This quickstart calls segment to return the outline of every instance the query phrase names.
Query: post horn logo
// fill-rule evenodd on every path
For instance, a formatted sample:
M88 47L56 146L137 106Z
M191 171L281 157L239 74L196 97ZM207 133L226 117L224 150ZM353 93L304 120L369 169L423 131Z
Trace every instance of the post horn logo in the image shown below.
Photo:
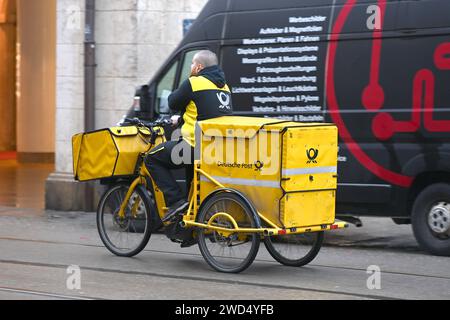
M229 95L224 92L221 92L217 94L217 97L221 104L219 108L220 109L225 109L229 110L231 109L230 105L231 99L230 95Z
M264 163L260 162L262 161L258 161L256 162L255 163L255 169L256 167L255 171L262 171L263 166L264 168Z
M319 154L319 150L317 149L312 148L308 150L307 149L306 153L309 160L307 163L307 164L311 164L312 163L317 164L316 158L317 159Z

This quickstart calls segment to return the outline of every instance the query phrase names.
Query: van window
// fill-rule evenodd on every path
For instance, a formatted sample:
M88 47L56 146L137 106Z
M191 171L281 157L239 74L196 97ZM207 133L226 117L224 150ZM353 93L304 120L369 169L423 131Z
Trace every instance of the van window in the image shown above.
M176 73L178 67L179 61L177 60L168 70L158 83L157 87L156 112L160 114L169 114L170 112L168 101L169 95L173 92L174 88Z
M191 72L191 68L193 57L201 50L193 50L186 53L185 52L180 78L180 85L186 80L190 77Z

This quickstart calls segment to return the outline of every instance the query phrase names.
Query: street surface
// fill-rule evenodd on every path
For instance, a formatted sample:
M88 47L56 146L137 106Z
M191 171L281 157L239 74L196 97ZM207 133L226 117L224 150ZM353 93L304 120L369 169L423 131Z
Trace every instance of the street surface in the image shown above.
M302 268L290 268L279 265L270 257L263 244L254 263L247 271L239 275L219 274L208 267L197 247L182 249L159 233L153 235L145 251L134 258L117 258L104 248L97 233L94 214L50 212L0 207L0 299L139 299L252 300L281 299L286 300L309 299L450 299L450 258L430 256L420 251L412 235L410 226L397 226L389 219L366 218L364 228L353 227L328 234L325 247L311 264ZM70 275L66 270L71 265L79 266L81 274L81 289L68 290L67 281ZM379 266L381 273L381 289L368 290L368 266Z

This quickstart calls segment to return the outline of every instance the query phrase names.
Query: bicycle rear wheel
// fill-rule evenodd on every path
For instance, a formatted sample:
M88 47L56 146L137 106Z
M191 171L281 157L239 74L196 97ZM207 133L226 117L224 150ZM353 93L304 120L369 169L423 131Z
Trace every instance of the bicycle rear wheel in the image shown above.
M122 184L114 186L106 192L100 201L97 212L97 227L101 240L109 251L118 256L125 257L132 257L140 253L146 246L150 238L152 230L151 225L152 217L150 204L151 200L144 187L140 186L137 187L125 209L125 215L123 218L119 217L120 208L130 187ZM132 210L135 205L137 209L134 215Z
M239 273L247 269L253 262L258 252L260 243L260 235L250 233L246 234L229 232L213 231L205 229L200 229L198 233L198 239L200 251L208 264L217 271L227 273ZM214 196L205 203L199 215L198 221L207 224L210 219L218 213L225 213L233 217L240 228L256 228L257 224L250 208L239 196L231 193L221 193ZM233 225L230 219L220 215L213 220L211 225L226 228L233 229Z
M264 241L266 247L268 251L275 260L284 265L294 267L301 267L306 265L313 261L317 256L320 250L324 240L324 232L320 232L316 233L309 233L297 235L275 236L265 238Z

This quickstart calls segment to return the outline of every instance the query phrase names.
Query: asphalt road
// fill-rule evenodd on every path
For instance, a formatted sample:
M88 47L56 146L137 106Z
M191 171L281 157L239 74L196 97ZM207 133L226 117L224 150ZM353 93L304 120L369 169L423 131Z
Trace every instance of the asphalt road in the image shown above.
M108 299L243 300L355 299L450 299L450 258L430 256L420 251L413 237L409 226L396 226L388 219L363 219L365 227L358 229L354 227L328 234L326 242L319 255L310 265L302 268L290 268L279 265L269 255L263 245L253 265L244 273L237 275L221 274L214 271L206 264L197 247L182 249L159 234L153 235L145 251L134 258L119 258L112 255L103 246L97 234L94 214L47 212L37 216L34 212L19 211L0 207L0 299L54 299L63 300L92 299ZM79 266L81 273L81 290L68 290L67 285L68 276L67 268L73 265ZM367 287L368 274L366 269L373 264L381 269L381 288L372 290Z

